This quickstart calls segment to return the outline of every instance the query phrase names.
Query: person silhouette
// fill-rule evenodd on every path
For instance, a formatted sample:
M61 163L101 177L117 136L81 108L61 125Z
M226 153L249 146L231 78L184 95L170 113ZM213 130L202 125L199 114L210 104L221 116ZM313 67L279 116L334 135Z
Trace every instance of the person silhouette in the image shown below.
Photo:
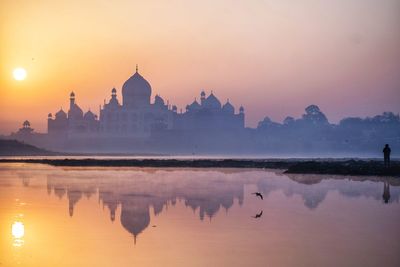
M384 158L384 166L386 167L390 167L390 156L391 150L388 144L385 144L385 146L383 150Z

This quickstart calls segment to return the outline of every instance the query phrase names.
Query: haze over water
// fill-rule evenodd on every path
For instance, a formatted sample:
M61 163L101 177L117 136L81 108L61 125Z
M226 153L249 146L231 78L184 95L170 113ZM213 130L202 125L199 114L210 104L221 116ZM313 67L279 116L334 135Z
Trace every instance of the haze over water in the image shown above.
M88 168L66 168L24 164L0 164L0 266L247 266L400 266L400 234L400 187L398 181L392 178L371 178L309 175L285 175L280 171L226 169ZM265 196L263 201L250 193L260 191Z

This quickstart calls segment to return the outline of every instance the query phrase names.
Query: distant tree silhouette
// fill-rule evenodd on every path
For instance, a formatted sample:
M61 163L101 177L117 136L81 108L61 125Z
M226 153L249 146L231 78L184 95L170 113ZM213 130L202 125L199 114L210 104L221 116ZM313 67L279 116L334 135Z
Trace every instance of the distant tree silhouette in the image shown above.
M256 141L258 145L268 151L307 152L317 151L338 152L350 152L352 153L371 152L378 156L381 150L381 143L390 143L393 148L400 149L400 117L391 112L385 112L380 115L365 118L353 117L344 118L337 124L330 124L326 116L317 105L310 105L305 108L305 113L298 119L288 116L284 119L282 124L272 121L267 115L263 120L258 123L257 130Z
M263 120L258 123L257 129L262 130L266 130L274 128L276 128L280 127L280 124L272 121L269 117L265 117Z
M290 126L295 124L295 119L293 117L289 116L288 116L284 119L283 124L286 126Z
M328 120L325 115L325 114L321 112L319 107L316 105L311 105L305 108L306 113L302 116L303 121L311 123L315 125L324 125L329 124Z

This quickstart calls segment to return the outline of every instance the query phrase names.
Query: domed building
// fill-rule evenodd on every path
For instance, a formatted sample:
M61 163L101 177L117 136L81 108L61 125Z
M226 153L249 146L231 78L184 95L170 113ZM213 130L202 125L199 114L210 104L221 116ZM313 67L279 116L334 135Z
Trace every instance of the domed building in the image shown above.
M112 95L111 100L103 105L100 110L100 133L105 136L126 136L138 138L146 138L150 136L152 131L162 129L172 129L173 112L159 95L155 95L154 103L151 103L151 98L152 88L148 81L140 75L136 66L136 72L122 85L122 105L119 106L115 87L112 91Z
M244 129L244 110L240 110L239 114L235 114L235 107L228 101L222 106L220 101L212 91L207 98L206 94L204 90L200 93L200 104L196 100L191 104L186 106L186 111L187 112L175 115L174 124L174 129L185 131L202 131L229 131L233 130Z
M199 102L195 99L191 104L186 106L186 111L178 113L178 109L175 105L171 105L159 95L155 95L153 103L151 100L152 92L151 84L139 73L137 65L134 74L124 82L121 89L122 99L118 100L118 92L117 88L112 88L110 99L99 106L99 116L90 110L85 113L77 103L75 93L71 91L69 109L67 113L62 110L58 111L53 119L52 113L48 117L48 133L53 136L64 137L69 140L80 140L81 137L96 143L94 136L102 139L123 138L132 138L146 141L154 133L160 134L170 131L174 135L177 131L181 133L189 133L193 131L203 130L210 131L216 130L220 131L244 128L244 113L241 108L236 115L234 106L228 101L223 105L212 91L207 97L205 90L201 92Z
M66 112L64 112L62 108L55 114L55 118L53 120L53 117L51 113L48 114L48 133L51 135L58 135L65 134L68 130L68 117Z
M97 133L99 128L99 122L96 115L92 112L90 110L84 114L83 110L79 106L76 102L75 93L71 91L70 96L70 105L68 113L64 112L62 108L56 113L54 119L51 113L48 114L48 134L54 137L63 137L86 134L89 133Z
M235 110L233 105L230 103L229 102L229 98L226 103L223 105L222 109L224 113L229 114L234 114L234 110Z

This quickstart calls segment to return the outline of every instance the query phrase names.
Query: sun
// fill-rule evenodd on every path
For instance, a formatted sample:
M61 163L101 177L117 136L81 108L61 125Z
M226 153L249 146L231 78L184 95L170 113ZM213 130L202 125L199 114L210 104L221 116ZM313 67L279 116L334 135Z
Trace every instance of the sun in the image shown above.
M27 75L27 73L25 69L20 67L13 69L13 76L15 80L20 81L25 80L25 79Z

